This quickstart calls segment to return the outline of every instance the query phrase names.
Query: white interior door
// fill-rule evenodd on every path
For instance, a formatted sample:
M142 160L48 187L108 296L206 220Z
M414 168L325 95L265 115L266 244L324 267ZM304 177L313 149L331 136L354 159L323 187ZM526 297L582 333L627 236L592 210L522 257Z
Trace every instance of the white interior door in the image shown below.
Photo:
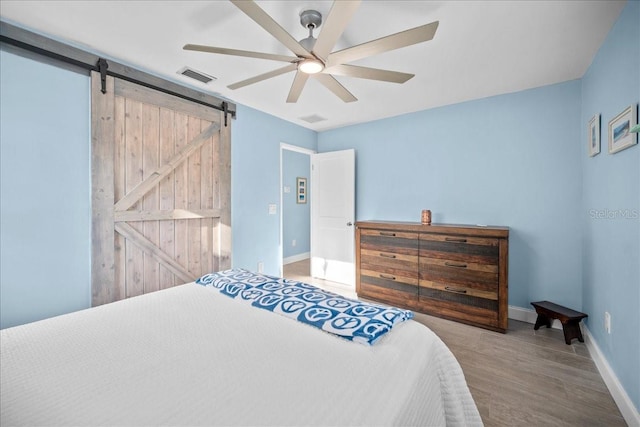
M355 150L348 150L314 154L311 157L312 172L310 200L311 206L311 276L318 278L345 284L355 287L354 241L355 203Z

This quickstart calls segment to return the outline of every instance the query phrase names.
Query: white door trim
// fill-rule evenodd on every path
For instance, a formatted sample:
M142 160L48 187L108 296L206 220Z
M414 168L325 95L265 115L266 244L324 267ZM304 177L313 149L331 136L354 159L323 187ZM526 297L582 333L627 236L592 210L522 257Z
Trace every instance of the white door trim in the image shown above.
M283 151L286 150L300 153L308 155L310 159L312 154L318 153L314 150L313 150L281 142L280 145L279 160L280 164L279 189L280 232L279 241L279 261L280 267L279 276L282 277L283 275L284 256L283 231L284 224L283 223L283 208L284 204L283 187ZM308 189L311 185L311 174L309 174ZM311 221L311 234L313 231L313 224Z

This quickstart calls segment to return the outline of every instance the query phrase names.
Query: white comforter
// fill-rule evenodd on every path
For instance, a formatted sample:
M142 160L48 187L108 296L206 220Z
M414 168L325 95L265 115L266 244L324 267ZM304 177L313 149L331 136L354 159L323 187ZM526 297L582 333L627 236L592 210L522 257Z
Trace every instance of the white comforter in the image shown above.
M459 364L442 341L426 327L412 320L401 324L371 347L345 340L273 313L247 306L201 286L191 283L162 291L34 323L0 331L0 424L4 427L15 425L317 425L482 425Z

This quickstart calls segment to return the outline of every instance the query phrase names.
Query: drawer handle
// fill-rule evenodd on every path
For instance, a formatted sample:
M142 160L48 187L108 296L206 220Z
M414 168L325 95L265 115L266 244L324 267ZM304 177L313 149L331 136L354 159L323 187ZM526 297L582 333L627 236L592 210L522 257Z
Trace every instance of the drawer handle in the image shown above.
M386 279L392 280L396 280L396 277L391 275L381 274L379 274L380 277Z
M396 233L388 232L379 232L380 235L383 236L395 237L396 235Z
M466 294L467 292L467 290L463 289L458 289L447 286L445 286L445 290L458 293Z
M379 256L382 257L393 259L397 258L396 257L396 255L391 254L379 253Z
M445 261L445 266L460 268L467 268L467 264L462 263L446 262Z
M445 241L453 242L466 243L467 241L467 239L463 238L455 238L445 237Z

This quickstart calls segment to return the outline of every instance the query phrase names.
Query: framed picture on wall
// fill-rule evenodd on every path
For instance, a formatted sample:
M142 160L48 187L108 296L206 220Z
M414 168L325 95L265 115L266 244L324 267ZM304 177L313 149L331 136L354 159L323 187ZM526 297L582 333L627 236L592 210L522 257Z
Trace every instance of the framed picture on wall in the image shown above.
M637 124L637 112L636 105L631 105L611 120L608 126L608 150L610 154L618 152L637 144L637 134L630 132L631 128Z
M600 145L601 147L600 138L600 114L595 114L590 120L588 124L588 148L589 156L592 157L600 153Z
M296 198L297 203L302 204L307 203L308 194L307 185L307 179L302 177L297 177L296 181L297 195L297 200Z

